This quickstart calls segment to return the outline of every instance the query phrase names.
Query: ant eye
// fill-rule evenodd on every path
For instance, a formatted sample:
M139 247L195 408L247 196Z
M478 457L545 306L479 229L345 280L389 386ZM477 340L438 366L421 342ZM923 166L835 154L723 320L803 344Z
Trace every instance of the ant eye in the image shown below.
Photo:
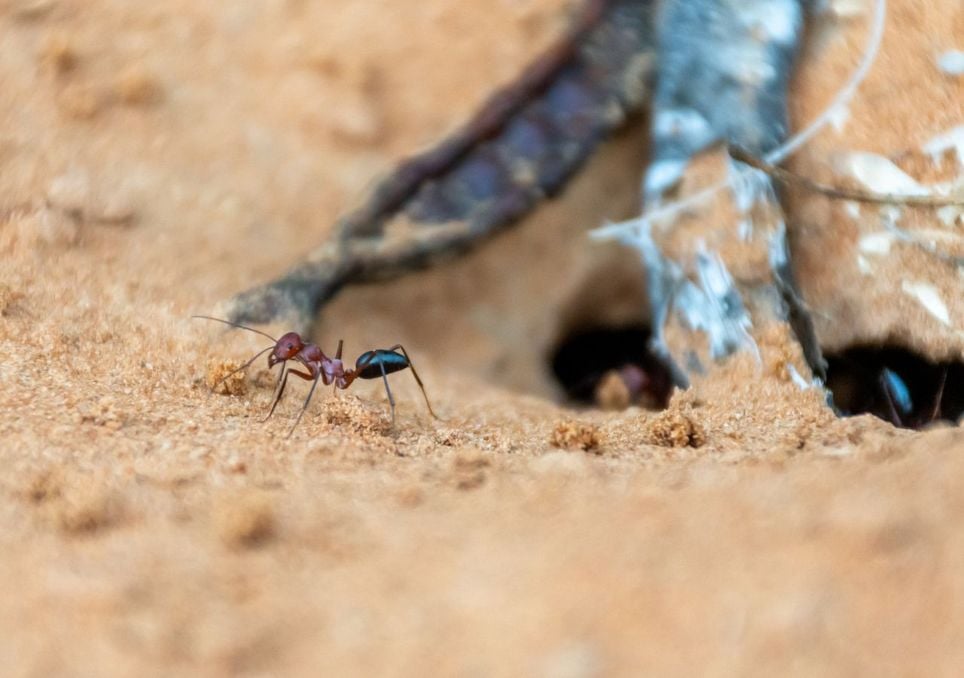
M289 343L286 346L287 349L291 350L293 348L293 344Z

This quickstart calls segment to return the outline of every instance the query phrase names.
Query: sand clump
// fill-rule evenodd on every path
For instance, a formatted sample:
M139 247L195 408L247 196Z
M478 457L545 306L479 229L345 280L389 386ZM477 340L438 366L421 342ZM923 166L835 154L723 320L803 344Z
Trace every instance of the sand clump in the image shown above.
M239 396L247 394L248 386L246 375L246 370L239 369L243 363L237 360L212 359L208 361L204 380L209 389L218 394Z
M163 87L155 74L142 63L137 61L127 64L109 79L98 79L84 72L96 69L95 57L84 57L73 39L67 35L59 33L51 33L42 41L37 56L40 70L53 76L52 83L61 112L68 117L80 120L91 120L111 107L120 104L125 106L146 108L160 103L163 98Z
M9 285L0 283L0 317L5 317L13 314L17 309L20 303L24 298L24 294L18 290Z
M67 474L60 468L51 468L35 473L21 492L26 501L37 509L45 522L53 526L64 534L72 536L85 536L101 532L120 523L124 515L124 503L121 496L104 480Z
M487 471L493 464L484 451L474 448L466 448L457 451L452 464L452 474L457 490L471 490L482 486L486 482Z
M156 77L143 64L131 64L118 75L115 84L115 94L122 103L132 106L150 106L159 103L163 96L163 89Z
M18 252L32 252L46 248L62 250L72 248L80 242L81 232L76 220L64 212L47 205L43 205L35 209L27 208L11 213L0 225L0 251L9 253Z
M108 428L115 431L121 429L125 424L127 417L117 397L110 395L104 395L94 400L87 401L79 404L75 412L74 419L79 424L91 425Z
M41 66L48 69L58 76L62 76L75 70L80 62L79 55L69 39L65 35L53 34L44 39L39 55Z
M232 548L251 548L265 545L277 535L278 527L275 507L271 496L266 492L249 489L233 492L226 492L217 499L213 511L213 518L217 532L223 543Z
M384 408L350 394L335 394L323 401L323 416L326 423L333 429L346 429L369 436L384 436L390 432L392 424L390 413Z
M55 505L56 523L63 532L73 535L87 535L102 531L119 523L123 515L123 505L119 496L110 489L94 485L75 487L65 493Z
M707 442L706 435L703 427L692 413L681 408L675 407L661 412L648 421L645 428L645 438L647 442L658 446L679 448L686 447L699 448Z
M59 498L62 494L62 490L64 481L62 472L58 469L46 469L31 476L23 490L23 496L29 502L37 505Z
M571 420L566 420L556 424L551 433L549 442L554 447L565 449L576 449L588 452L601 453L603 438L600 429L595 424Z

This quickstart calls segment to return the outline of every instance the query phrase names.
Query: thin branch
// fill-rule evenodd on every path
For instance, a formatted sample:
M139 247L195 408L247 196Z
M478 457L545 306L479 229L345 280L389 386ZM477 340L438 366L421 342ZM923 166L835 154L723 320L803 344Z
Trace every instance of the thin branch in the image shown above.
M766 161L775 164L780 163L809 141L817 133L830 122L837 110L848 103L869 72L875 60L882 42L887 13L886 0L877 0L872 24L870 29L867 46L860 64L848 81L838 92L831 104L813 121L805 128L794 135L782 145L765 156Z
M820 183L756 157L737 147L729 147L729 154L735 159L765 173L775 180L787 185L797 186L809 191L820 193L832 198L868 203L907 206L924 207L964 206L964 198L949 197L933 195L883 194L855 189L838 188Z

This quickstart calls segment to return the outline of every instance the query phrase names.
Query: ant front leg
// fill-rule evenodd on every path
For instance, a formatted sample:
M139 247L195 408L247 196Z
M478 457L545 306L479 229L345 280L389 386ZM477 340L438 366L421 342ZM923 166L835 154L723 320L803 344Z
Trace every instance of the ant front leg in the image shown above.
M283 395L285 389L289 371L284 363L276 386L274 398L268 414L262 421L261 423L266 422L273 414Z
M312 380L312 385L306 398L302 408L298 415L287 436L290 437L305 413L313 395L315 389L321 379L322 373L319 369L317 376L295 370L291 370L289 371L307 380Z
M281 375L279 377L279 384L272 405L268 414L262 421L262 423L266 422L272 415L283 396L288 378L292 373L306 380L311 380L315 378L309 373L302 372L292 368L286 369L286 366L283 366Z

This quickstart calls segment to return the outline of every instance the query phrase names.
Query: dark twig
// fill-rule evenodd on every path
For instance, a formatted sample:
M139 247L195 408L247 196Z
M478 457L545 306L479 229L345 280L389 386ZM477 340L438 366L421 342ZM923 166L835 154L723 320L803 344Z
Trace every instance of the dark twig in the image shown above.
M796 186L806 190L823 194L831 198L867 203L921 207L964 206L964 198L927 195L882 194L856 189L846 189L829 186L767 162L736 147L729 147L729 153L732 158L748 165L765 173L773 179L786 185Z

